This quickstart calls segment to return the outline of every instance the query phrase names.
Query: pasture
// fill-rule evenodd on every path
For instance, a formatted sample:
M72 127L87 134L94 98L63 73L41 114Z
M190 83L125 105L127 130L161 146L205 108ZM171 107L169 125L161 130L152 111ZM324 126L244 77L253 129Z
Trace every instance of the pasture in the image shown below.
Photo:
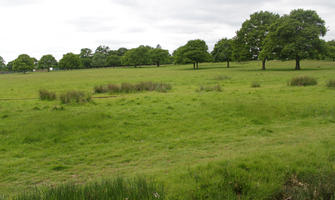
M259 62L231 63L231 68L227 68L225 63L201 64L198 70L193 70L191 65L173 65L158 67L86 69L82 70L10 74L0 75L0 139L0 199L14 196L24 191L32 191L36 187L55 186L67 183L84 184L110 178L122 177L131 179L138 176L148 178L164 186L165 199L284 199L286 195L302 195L295 198L310 197L315 189L320 197L334 195L335 159L335 90L327 86L330 80L335 79L335 62L321 61L302 61L302 71L294 71L294 62L270 61L266 71L262 71ZM149 91L134 93L106 94L93 94L94 86L106 84L137 83L146 81L171 84L172 89L166 92ZM42 101L37 98L39 89L47 89L58 94L71 90L77 90L92 93L93 97L109 96L109 98L93 98L92 102L80 104L61 104L59 100L51 101ZM317 79L317 85L302 87L289 86L288 81L297 76L308 76ZM220 91L210 88L220 87Z

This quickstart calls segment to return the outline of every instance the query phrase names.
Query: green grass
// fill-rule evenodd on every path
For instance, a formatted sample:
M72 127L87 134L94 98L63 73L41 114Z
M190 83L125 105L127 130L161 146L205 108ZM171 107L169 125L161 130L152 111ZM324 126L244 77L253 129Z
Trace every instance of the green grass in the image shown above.
M331 190L333 186L321 177L334 174L335 164L335 91L327 88L327 81L335 78L335 63L322 61L303 61L301 71L293 71L294 62L285 62L273 61L268 63L268 71L262 71L259 62L233 63L228 70L224 64L201 64L199 70L193 70L191 65L161 67L97 69L21 74L0 75L0 99L27 99L25 100L0 100L0 194L12 196L19 194L23 191L33 191L41 187L75 183L80 185L93 182L105 178L125 177L131 179L139 175L154 179L164 185L165 199L264 199L279 198L302 188L288 187L295 176L299 181L317 185L324 184ZM101 85L129 83L134 84L148 81L171 84L172 90L165 93L149 92L116 94L109 98L94 98L93 102L85 104L62 104L58 101L39 101L39 90L44 89L54 92L58 95L75 90L90 93L95 97L101 97L109 94L94 94L94 86ZM286 83L296 76L310 76L316 78L320 84L307 87L290 87ZM220 85L222 92L198 92L199 88ZM262 86L258 88L249 87L254 81Z

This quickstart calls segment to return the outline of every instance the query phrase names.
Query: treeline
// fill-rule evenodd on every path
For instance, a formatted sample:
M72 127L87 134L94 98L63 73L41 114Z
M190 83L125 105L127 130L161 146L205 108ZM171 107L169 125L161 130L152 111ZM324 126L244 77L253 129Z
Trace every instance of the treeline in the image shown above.
M184 45L175 50L172 55L158 44L156 48L142 45L136 48L131 49L121 48L117 50L112 50L107 46L99 46L94 52L90 49L86 48L81 49L80 54L69 53L65 54L59 62L51 55L45 55L39 60L28 55L23 54L13 61L6 63L0 56L0 70L27 72L36 69L42 69L46 70L55 69L62 69L67 70L71 69L92 68L126 66L157 65L158 68L161 64L193 64L193 69L198 69L201 62L227 62L227 67L230 67L230 61L241 61L258 60L262 62L262 69L266 70L266 61L275 59L280 60L296 60L295 70L300 70L300 61L303 59L317 59L321 60L328 59L335 61L335 40L326 42L320 38L326 35L327 30L324 19L323 21L316 12L312 10L297 9L292 11L288 14L281 16L275 13L264 11L253 13L242 25L234 37L230 39L224 38L217 42L212 52L208 52L208 47L205 41L198 39L189 41Z

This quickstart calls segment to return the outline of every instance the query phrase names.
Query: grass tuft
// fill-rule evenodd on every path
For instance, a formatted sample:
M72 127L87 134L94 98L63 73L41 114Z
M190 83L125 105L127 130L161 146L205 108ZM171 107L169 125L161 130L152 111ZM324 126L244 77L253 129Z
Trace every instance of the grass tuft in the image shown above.
M317 85L317 80L315 78L307 76L300 76L292 78L290 82L289 83L290 86L308 86Z
M61 185L54 187L37 188L34 190L25 192L13 198L13 200L29 200L33 199L46 200L55 199L68 200L79 199L83 200L100 199L104 199L123 200L127 199L131 200L140 199L152 200L157 199L165 199L164 191L164 187L160 184L153 181L147 181L146 179L142 178L131 179L127 180L122 178L117 178L110 180L105 180L98 182L93 182L88 184L82 185L75 184L71 183Z
M138 92L149 91L166 92L172 89L172 87L170 84L162 83L156 83L149 81L147 82L141 82L136 84L126 83L122 83L120 86L115 84L110 84L106 86L96 86L94 89L95 93L104 93L108 92L113 94L114 93L133 93Z
M222 87L218 84L217 84L213 86L200 86L200 88L196 91L200 92L202 91L209 92L214 91L218 92L222 92Z
M331 88L335 88L335 80L333 79L334 80L329 80L327 83L327 87Z
M261 87L260 83L256 82L252 82L251 87L253 88L257 88Z
M74 91L69 91L62 94L60 96L61 103L65 104L78 103L84 103L91 102L92 98L90 97L92 96L87 93L81 91L77 91L73 90Z
M40 88L39 93L40 100L46 100L51 101L56 99L56 97L57 97L55 92L52 92L45 89L41 89Z

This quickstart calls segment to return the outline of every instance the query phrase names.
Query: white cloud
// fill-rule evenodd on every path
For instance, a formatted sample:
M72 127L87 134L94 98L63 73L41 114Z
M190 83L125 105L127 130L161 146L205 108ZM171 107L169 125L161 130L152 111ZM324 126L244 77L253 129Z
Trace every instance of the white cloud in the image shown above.
M131 48L142 44L154 46L158 43L172 51L189 40L199 38L205 40L211 48L218 39L225 37L233 37L237 29L239 29L242 23L251 13L261 10L267 10L281 14L289 13L291 9L302 8L316 10L325 21L330 30L325 39L335 38L335 15L333 11L335 7L333 0L297 0L293 2L289 0L205 0L190 0L186 1L174 0L59 0L0 0L0 15L2 30L0 34L0 55L7 61L14 59L21 53L26 53L39 59L42 55L51 53L59 59L64 54L68 52L79 53L80 49L88 47L94 49L101 44L107 45L114 49L121 47Z

